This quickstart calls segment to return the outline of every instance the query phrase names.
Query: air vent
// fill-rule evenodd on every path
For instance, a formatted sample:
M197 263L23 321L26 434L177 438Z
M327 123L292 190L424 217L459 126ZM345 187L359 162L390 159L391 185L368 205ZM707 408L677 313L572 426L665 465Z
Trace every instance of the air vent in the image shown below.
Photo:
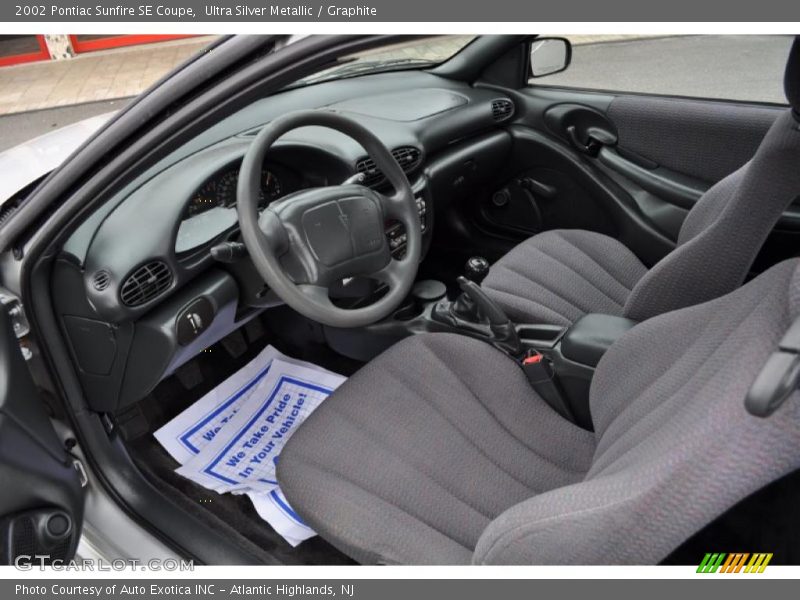
M102 270L95 272L92 279L92 283L95 290L100 291L107 289L110 283L110 274L105 270Z
M382 182L384 178L382 173L377 168L374 162L371 158L366 158L359 160L356 164L356 171L365 175L365 178L363 184L367 186L373 186Z
M496 99L491 102L491 110L493 119L498 122L506 121L512 117L515 111L515 106L511 100L504 98Z
M392 155L401 167L405 173L409 173L419 166L422 157L421 152L418 148L411 146L404 146L396 148L391 151ZM356 162L356 172L363 173L366 177L363 184L372 187L379 185L385 181L385 177L377 167L371 158L367 157Z
M132 307L143 305L158 296L169 288L174 278L169 268L163 261L153 261L138 268L124 281L120 294L121 301L127 306Z
M419 149L409 146L396 148L392 152L392 154L395 159L400 164L404 171L408 172L415 168L419 164L421 157L421 153Z

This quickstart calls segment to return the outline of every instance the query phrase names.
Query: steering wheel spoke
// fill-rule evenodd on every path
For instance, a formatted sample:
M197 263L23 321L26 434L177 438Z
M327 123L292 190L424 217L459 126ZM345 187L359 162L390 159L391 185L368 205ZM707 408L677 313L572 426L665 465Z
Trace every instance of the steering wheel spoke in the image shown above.
M386 266L371 276L378 281L387 285L390 290L396 288L402 281L405 269L404 261L400 261L393 259L391 259Z
M394 219L406 222L408 215L408 206L414 202L413 194L410 189L406 193L404 190L396 191L390 194L375 192L378 198L385 216L388 219Z
M329 289L325 286L313 284L298 284L297 287L301 293L313 302L322 306L326 306L331 308L335 308L329 297Z
M280 256L286 253L290 247L289 239L286 231L279 217L271 209L266 209L261 214L258 220L258 227L263 235L263 243L267 249L275 255Z

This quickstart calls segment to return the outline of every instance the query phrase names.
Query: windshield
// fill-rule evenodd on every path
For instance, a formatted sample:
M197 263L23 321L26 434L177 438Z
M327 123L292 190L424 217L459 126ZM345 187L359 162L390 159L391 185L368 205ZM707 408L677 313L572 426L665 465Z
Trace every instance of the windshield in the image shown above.
M338 64L297 81L291 87L303 86L330 80L363 75L371 73L404 69L429 68L444 62L452 57L477 37L463 34L453 36L440 36L415 40L345 56L339 59Z

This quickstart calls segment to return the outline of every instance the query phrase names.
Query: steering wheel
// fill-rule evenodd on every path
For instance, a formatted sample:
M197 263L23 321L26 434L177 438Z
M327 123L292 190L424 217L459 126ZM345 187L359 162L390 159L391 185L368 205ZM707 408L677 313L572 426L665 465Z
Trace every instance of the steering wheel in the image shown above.
M364 326L384 318L397 308L412 288L417 272L422 243L421 227L414 196L406 175L383 143L364 126L338 113L325 110L304 110L287 114L266 125L255 138L243 159L237 185L237 211L243 241L257 270L267 284L286 304L310 319L331 326L343 328ZM267 152L279 137L292 130L303 126L321 126L339 131L361 144L394 189L390 196L361 185L351 184L308 189L293 193L271 204L258 215L262 166ZM329 298L329 288L335 283L354 276L369 277L387 285L389 291L370 306L354 309L336 307ZM404 224L407 235L407 252L402 260L393 259L385 234L385 222L390 218Z

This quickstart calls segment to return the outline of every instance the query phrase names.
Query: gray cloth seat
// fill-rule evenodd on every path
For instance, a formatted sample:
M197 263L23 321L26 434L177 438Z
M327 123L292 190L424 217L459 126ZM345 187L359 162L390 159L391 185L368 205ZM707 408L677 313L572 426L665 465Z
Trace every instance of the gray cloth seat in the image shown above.
M394 346L354 375L317 409L290 439L278 464L278 480L291 505L322 537L362 563L653 564L738 501L800 466L800 392L795 394L768 419L748 415L742 403L751 384L789 325L800 315L800 261L783 262L735 292L713 301L658 316L634 327L605 354L597 369L589 398L595 432L584 431L560 417L536 395L514 360L487 344L464 336L433 334L417 335Z
M647 269L629 249L614 238L586 230L554 230L537 235L514 248L492 267L482 286L491 297L502 306L511 319L523 323L546 323L568 326L586 313L600 313L622 316L625 305L634 287L647 274Z
M547 489L574 484L588 470L595 443L593 435L560 417L544 401L531 401L531 389L521 369L488 344L463 336L445 334L417 336L394 346L351 378L300 427L280 456L280 484L295 508L328 539L347 540L342 550L363 563L386 562L468 562L480 536L491 521L513 505ZM392 550L414 544L416 557Z
M552 231L537 235L523 242L492 266L482 286L489 295L518 322L569 325L586 313L608 313L640 321L665 312L707 301L732 291L742 284L759 250L787 207L800 195L800 171L797 167L800 145L795 116L800 111L800 44L795 39L785 71L784 90L792 107L777 118L751 160L710 188L689 212L680 230L676 248L648 270L637 258L618 241L610 237L579 230Z

